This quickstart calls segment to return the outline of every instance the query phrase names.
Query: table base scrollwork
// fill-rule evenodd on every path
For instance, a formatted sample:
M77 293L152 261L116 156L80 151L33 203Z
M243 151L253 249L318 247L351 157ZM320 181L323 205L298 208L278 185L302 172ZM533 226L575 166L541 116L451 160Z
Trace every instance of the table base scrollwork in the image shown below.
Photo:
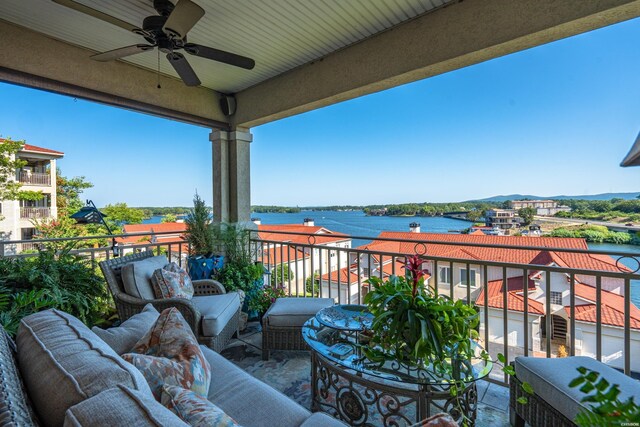
M414 424L438 412L449 412L455 420L460 420L463 414L473 423L476 417L477 407L477 391L475 382L470 383L457 397L452 397L448 386L424 385L417 385L413 387L393 385L392 382L366 376L331 362L314 351L311 351L312 367L311 378L312 410L325 412L353 426L378 426L393 427Z

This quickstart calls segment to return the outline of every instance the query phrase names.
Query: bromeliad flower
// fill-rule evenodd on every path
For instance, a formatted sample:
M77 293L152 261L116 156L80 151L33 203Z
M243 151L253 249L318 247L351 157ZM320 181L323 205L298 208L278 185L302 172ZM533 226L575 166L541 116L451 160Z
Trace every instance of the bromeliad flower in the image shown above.
M423 261L418 255L414 255L413 257L406 257L405 268L413 283L413 288L412 293L414 297L417 295L420 280L425 276L429 274L428 270L422 268Z

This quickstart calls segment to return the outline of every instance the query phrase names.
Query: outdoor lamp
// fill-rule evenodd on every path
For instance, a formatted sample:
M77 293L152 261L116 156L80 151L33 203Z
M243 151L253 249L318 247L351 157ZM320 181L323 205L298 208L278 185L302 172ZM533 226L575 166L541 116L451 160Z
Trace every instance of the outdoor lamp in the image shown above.
M103 224L106 228L109 235L113 235L113 232L104 219L107 215L99 211L95 205L91 200L87 200L85 205L77 212L71 215L70 218L74 219L79 224ZM115 236L112 239L112 251L115 258L119 255L119 251L116 245Z

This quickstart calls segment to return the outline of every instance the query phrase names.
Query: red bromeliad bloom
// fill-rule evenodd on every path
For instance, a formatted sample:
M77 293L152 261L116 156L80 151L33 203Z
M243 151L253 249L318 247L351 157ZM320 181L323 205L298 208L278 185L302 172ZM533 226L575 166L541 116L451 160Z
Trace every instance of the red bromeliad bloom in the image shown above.
M419 281L426 275L428 274L428 270L422 268L423 261L418 255L414 255L413 257L406 257L405 268L409 273L413 283L412 295L415 297L417 294Z

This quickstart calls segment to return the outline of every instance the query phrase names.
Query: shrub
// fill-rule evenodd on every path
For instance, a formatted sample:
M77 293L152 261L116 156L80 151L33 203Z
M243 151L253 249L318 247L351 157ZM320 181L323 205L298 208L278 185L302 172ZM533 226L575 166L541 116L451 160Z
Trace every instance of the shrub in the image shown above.
M92 271L90 262L79 256L71 253L72 246L68 246L61 251L43 250L37 256L26 258L0 258L0 323L10 335L14 335L22 318L33 313L50 308L56 308L74 315L90 326L100 322L108 311L112 311L104 280Z

